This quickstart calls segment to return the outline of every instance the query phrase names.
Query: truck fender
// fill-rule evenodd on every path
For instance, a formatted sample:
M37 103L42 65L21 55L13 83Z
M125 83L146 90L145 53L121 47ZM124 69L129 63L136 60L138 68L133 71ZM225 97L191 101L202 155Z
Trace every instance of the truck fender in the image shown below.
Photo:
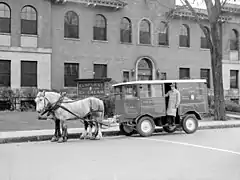
M153 119L153 117L151 115L147 114L142 114L144 115L140 115L135 118L135 120L134 120L136 124L137 124L139 120L143 117L149 117Z
M202 118L200 114L198 112L194 111L189 111L185 113L184 112L184 116L183 114L182 117L187 116L185 115L191 114L195 115L198 120L202 120Z

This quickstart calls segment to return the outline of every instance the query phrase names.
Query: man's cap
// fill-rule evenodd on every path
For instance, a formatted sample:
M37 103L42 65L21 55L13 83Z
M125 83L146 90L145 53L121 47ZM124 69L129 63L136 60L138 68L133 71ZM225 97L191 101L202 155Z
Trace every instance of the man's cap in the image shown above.
M171 83L170 86L174 86L175 88L176 84L177 83Z

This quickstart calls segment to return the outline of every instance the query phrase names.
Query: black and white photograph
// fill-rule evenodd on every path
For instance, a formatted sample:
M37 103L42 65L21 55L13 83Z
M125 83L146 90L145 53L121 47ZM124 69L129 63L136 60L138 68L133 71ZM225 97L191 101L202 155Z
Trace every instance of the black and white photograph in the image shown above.
M0 0L0 180L240 180L240 24L240 0Z

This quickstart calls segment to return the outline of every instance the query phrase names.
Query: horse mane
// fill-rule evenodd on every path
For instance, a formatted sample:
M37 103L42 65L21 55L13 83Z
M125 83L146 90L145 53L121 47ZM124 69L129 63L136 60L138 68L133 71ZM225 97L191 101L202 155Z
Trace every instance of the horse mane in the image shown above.
M42 91L49 92L54 92L59 93L61 92L55 89L39 89L39 92L44 92Z

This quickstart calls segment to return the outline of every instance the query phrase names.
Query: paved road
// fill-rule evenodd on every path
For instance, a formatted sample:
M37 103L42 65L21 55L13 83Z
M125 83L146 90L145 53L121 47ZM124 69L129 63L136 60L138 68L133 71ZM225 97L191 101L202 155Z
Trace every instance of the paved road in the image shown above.
M34 130L53 129L54 129L54 125L53 121L42 120L38 120L38 114L35 112L0 112L0 132L15 131ZM71 128L79 128L83 127L82 123L79 121L69 121L68 123L68 127Z
M0 180L84 180L178 180L240 180L240 142L239 140L240 128L232 129L205 130L199 131L192 135L188 135L181 133L170 135L158 135L147 138L133 137L129 138L125 137L118 137L106 138L100 141L80 140L71 140L64 144L60 144L47 142L42 142L15 144L6 144L0 145L0 167L1 171L0 176Z

